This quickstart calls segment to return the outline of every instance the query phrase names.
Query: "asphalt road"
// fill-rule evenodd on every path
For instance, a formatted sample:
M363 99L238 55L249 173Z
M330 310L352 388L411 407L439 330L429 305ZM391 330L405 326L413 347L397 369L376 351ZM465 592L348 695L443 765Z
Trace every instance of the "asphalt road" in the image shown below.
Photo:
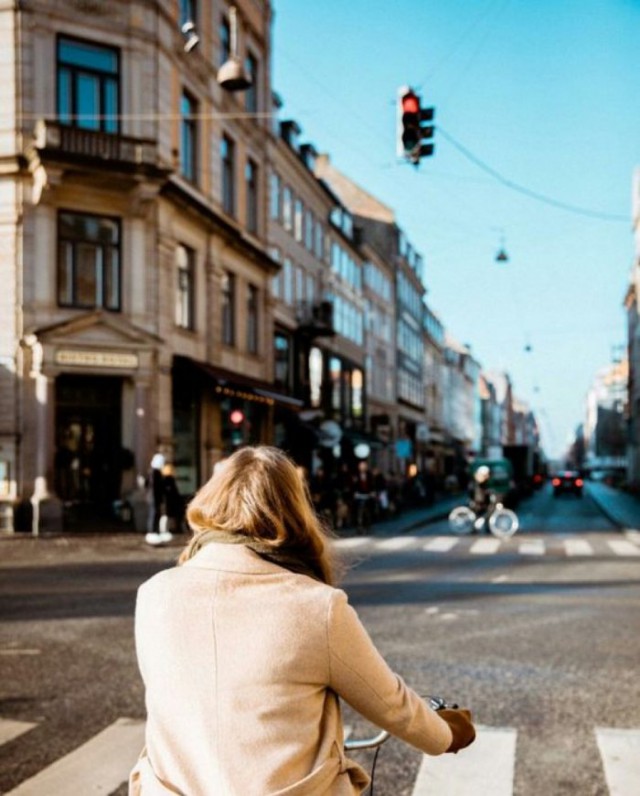
M431 760L394 739L381 748L376 771L376 796L566 796L638 796L640 779L634 779L640 757L640 688L637 675L640 652L640 546L611 525L588 497L553 499L547 488L518 509L523 528L513 539L500 543L484 536L452 537L442 521L413 530L409 535L341 540L338 544L349 566L344 585L378 646L391 665L421 694L442 694L470 708L483 729L475 750ZM125 717L141 720L144 716L143 694L135 662L132 634L132 615L136 586L160 568L172 565L177 549L149 550L137 536L108 541L73 539L1 541L4 556L0 588L0 792L7 793L26 780L15 796L83 795L82 789L56 791L29 778L49 772L64 756L96 738L110 744L100 733ZM345 719L357 736L370 730L347 709ZM125 794L112 772L113 787L97 792ZM607 742L622 737L622 747L607 751ZM74 762L89 754L88 747Z

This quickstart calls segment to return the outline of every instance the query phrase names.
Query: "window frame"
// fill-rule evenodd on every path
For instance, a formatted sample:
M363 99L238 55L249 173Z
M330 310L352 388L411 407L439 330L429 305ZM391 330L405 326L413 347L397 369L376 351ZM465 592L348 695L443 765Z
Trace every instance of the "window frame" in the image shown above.
M122 61L120 48L104 44L80 37L60 33L56 36L55 59L55 75L56 95L55 104L57 121L66 126L93 132L100 132L111 135L118 135L121 131L121 81ZM61 48L64 42L90 47L110 53L116 57L116 69L114 73L105 71L91 66L82 66L61 60ZM79 112L78 104L78 78L83 74L98 78L99 96L99 111L97 119L98 127L82 125L82 116ZM69 103L68 120L64 121L61 110L61 73L65 70L70 73L69 82ZM113 115L105 105L108 101L105 89L107 83L115 83L116 99Z
M236 275L232 271L224 270L223 279L221 286L221 297L222 301L221 314L221 337L223 345L230 347L236 347Z
M193 184L198 184L198 157L199 135L197 115L199 106L198 101L189 90L183 87L180 98L180 172L183 177ZM186 160L187 150L185 143L188 139L191 157L188 164ZM189 107L189 114L185 116L184 109L185 101Z
M223 133L221 139L221 173L222 209L228 215L235 218L236 214L236 196L235 175L236 167L235 163L236 147L234 139L230 137L227 133Z
M122 312L122 217L84 212L66 208L58 208L56 222L56 304L60 307L80 309L94 309L98 308L113 312ZM100 282L102 286L102 299L100 303L82 303L77 300L77 259L76 244L90 244L99 248L103 253L100 259L101 263L102 273L99 280L95 278L96 285ZM117 230L117 240L115 244L102 244L89 238L61 237L61 219L62 215L68 215L86 218L102 219L115 223ZM107 281L105 277L105 271L107 258L104 257L104 250L116 251L117 255L117 297L116 306L108 306L105 300L107 288ZM71 302L61 300L61 272L62 268L61 243L71 244L72 249L71 280Z
M260 227L259 206L259 167L257 162L251 157L247 157L245 165L245 191L246 205L245 209L246 215L246 227L248 232L254 235L258 235Z
M193 248L183 243L178 243L176 247L176 288L175 323L178 328L189 331L194 331L196 327L195 320L196 264L196 253ZM186 256L186 267L181 266L178 254L180 250L184 251ZM187 290L183 291L181 282L183 274L187 274ZM186 318L179 317L186 306ZM186 304L179 300L186 294Z

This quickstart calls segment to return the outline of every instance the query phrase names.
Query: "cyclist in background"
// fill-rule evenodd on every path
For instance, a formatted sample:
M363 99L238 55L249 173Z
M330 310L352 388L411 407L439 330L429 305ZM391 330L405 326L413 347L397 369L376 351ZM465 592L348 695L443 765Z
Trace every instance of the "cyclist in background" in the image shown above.
M477 516L478 520L474 525L472 532L476 533L483 525L487 531L489 530L484 520L491 504L494 494L489 485L491 475L491 471L489 467L485 465L481 465L476 470L470 483L469 489L470 493L470 506Z

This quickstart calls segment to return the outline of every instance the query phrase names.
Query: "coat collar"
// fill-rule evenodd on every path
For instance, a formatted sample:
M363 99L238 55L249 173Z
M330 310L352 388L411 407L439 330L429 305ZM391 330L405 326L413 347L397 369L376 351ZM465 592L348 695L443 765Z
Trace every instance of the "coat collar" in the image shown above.
M183 566L218 570L223 571L259 574L282 574L287 571L276 564L265 560L243 544L235 544L212 542L203 547L191 558Z

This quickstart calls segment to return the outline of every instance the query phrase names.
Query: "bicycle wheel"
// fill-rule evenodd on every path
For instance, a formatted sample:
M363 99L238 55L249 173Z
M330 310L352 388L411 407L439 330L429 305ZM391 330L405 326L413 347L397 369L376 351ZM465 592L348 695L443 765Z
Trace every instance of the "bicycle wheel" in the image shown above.
M489 518L489 528L492 534L499 538L508 538L517 532L519 525L518 518L514 511L504 507L500 507L495 510Z
M450 528L454 533L461 534L469 534L473 528L476 519L476 515L468 506L460 506L453 509L450 513L448 518Z

